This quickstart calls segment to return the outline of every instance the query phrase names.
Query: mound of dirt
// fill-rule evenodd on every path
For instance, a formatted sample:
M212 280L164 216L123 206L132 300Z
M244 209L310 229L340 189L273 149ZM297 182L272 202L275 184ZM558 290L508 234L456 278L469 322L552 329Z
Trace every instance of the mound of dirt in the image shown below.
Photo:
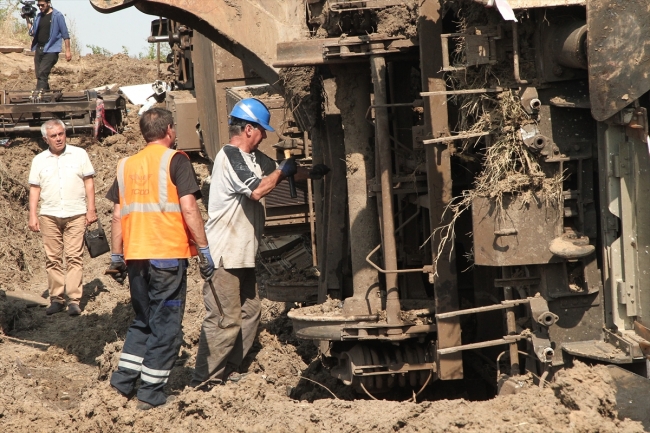
M389 36L395 36L402 35L409 38L417 36L417 23L418 11L417 7L405 6L397 6L384 9L377 12L377 33Z
M51 73L49 81L51 88L55 90L72 91L90 89L110 84L117 84L121 86L152 82L157 79L157 67L155 61L135 59L124 54L117 54L112 56L90 55L75 58L70 62L66 62L64 58L60 58ZM32 90L35 86L33 57L18 53L0 54L0 62L3 66L0 76L0 89L13 90ZM161 65L161 70L165 70L165 65Z

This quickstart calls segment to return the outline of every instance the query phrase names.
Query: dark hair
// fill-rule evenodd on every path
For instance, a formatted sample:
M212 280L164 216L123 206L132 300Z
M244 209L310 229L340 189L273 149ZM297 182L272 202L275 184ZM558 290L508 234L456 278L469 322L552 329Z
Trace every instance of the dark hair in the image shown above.
M249 123L253 128L263 129L259 124L246 120L235 117L231 117L229 124L229 138L240 135Z
M139 121L141 132L146 142L149 143L164 138L166 134L168 126L174 127L173 115L170 111L160 108L151 108L143 113Z

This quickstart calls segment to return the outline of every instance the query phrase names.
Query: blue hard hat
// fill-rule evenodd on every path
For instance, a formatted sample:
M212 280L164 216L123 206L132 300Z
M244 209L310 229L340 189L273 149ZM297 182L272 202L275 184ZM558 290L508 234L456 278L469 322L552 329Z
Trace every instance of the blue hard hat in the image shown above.
M274 129L269 124L271 115L266 105L257 99L253 98L247 98L239 101L233 108L230 114L229 124L231 124L233 117L258 124L266 130L274 133Z

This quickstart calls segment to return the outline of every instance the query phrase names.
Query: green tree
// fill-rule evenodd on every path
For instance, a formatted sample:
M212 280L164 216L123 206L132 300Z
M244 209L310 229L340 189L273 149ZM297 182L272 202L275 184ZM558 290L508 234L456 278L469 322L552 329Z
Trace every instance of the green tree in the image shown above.
M90 52L94 55L99 55L108 57L112 55L110 51L105 48L96 45L88 44L85 46L92 51Z
M145 47L145 51L143 51L138 54L138 58L141 59L156 60L157 53L156 52L156 44L152 43L147 47ZM166 63L168 54L172 52L171 47L166 43L161 43L160 48L160 57L161 63Z
M144 52L140 52L138 55L139 60L140 59L144 59L155 60L156 58L156 52L154 44L151 44L146 47Z
M81 56L82 47L81 42L77 36L76 22L74 19L70 19L66 16L68 23L68 30L70 35L70 39L71 52L73 56Z
M4 5L0 5L0 40L13 40L25 45L29 45L31 41L31 37L28 35L26 22L16 15L19 9L20 4L17 0L16 2L8 2Z

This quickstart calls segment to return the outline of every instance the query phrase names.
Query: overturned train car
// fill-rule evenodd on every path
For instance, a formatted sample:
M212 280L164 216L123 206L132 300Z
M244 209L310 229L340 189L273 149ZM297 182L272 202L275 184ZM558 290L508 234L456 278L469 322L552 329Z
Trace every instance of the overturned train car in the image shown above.
M372 394L403 386L418 391L435 381L484 376L495 382L497 372L512 376L528 370L545 379L574 356L625 365L647 376L644 354L650 346L650 294L649 213L644 199L650 187L647 108L647 66L650 6L640 1L617 3L594 0L510 0L494 6L492 0L425 1L301 1L193 2L177 0L92 1L96 9L108 12L133 5L145 13L172 18L193 29L195 40L216 44L250 66L260 78L279 89L310 144L313 162L327 164L332 170L325 180L312 182L316 224L314 231L319 271L318 304L290 311L297 336L318 342L334 377ZM203 66L193 51L199 117L215 117L213 63Z

